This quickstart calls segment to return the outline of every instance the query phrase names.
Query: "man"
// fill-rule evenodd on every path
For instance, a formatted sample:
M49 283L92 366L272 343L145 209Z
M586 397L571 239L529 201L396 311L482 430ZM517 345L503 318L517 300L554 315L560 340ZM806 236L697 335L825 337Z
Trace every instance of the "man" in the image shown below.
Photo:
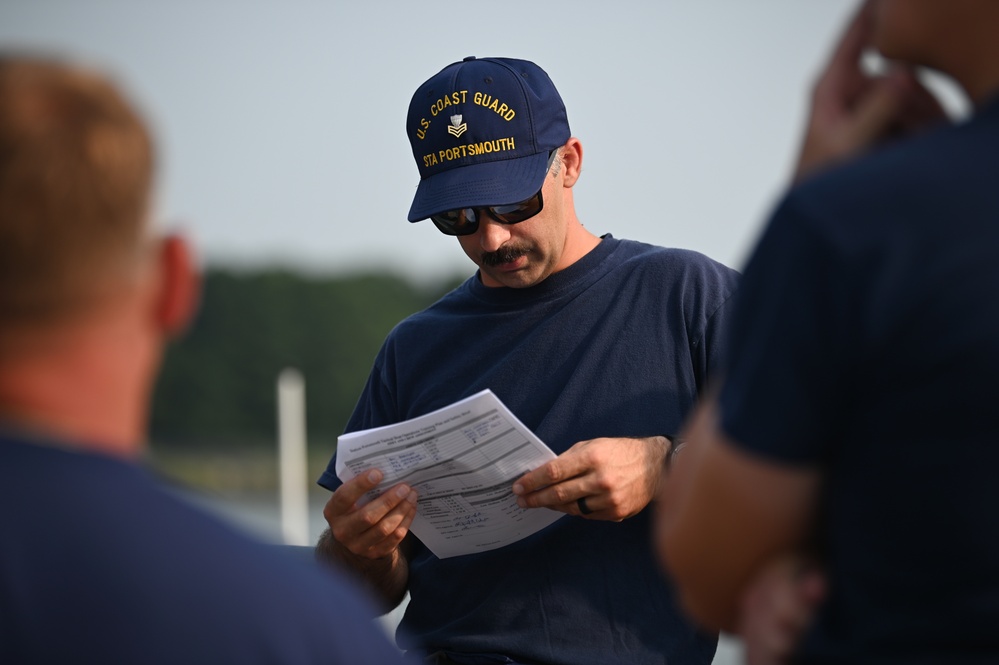
M802 550L817 553L826 571L824 597L792 657L798 663L999 663L999 490L992 472L999 462L999 417L994 405L994 378L999 372L999 195L992 181L999 152L999 42L999 5L989 0L879 0L861 11L817 89L801 166L810 171L779 205L746 271L735 310L722 390L699 410L688 429L691 442L664 491L658 538L661 555L679 584L685 607L706 627L732 628L747 584L772 562ZM908 114L898 90L904 79L874 81L859 65L867 45L906 66L927 66L954 77L976 107L972 119L871 151L846 165L816 170L814 157L839 144L845 156L872 139L886 138L891 120ZM879 98L874 115L856 112Z
M317 544L320 556L350 565L378 591L389 609L411 594L398 638L404 648L428 655L437 663L709 663L714 654L716 637L697 631L675 609L671 590L659 573L651 550L649 505L671 448L668 438L689 411L721 354L718 335L737 274L698 254L592 234L577 218L571 194L582 169L582 143L570 133L563 101L546 73L530 61L470 58L451 64L419 87L411 100L407 128L421 178L408 218L412 223L429 217L441 232L454 236L479 271L436 304L398 324L384 344L346 430L368 429L423 415L488 387L558 455L556 459L510 482L522 508L560 510L568 515L535 535L498 550L439 560L408 531L421 500L412 486L397 485L362 507L356 502L384 476L378 468L340 485L332 461L319 483L334 491L324 511L330 527Z
M80 663L391 663L400 656L368 618L375 612L354 590L328 573L290 559L273 546L256 543L193 508L158 483L141 465L149 394L166 337L185 326L197 296L189 251L180 238L154 239L149 220L154 148L141 120L110 83L88 71L36 58L0 56L0 514L0 663Z

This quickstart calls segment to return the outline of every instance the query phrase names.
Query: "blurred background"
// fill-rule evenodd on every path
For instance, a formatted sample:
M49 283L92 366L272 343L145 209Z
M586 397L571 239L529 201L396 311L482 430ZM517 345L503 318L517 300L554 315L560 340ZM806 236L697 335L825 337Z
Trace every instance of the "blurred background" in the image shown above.
M310 543L320 535L325 492L314 485L361 390L380 342L395 322L429 304L473 271L454 239L405 219L418 179L404 127L410 96L423 81L448 64L469 55L518 57L535 61L550 74L565 101L572 130L585 146L584 174L575 191L577 212L590 231L697 250L740 269L770 208L788 181L814 77L855 4L852 0L617 0L578 0L574 3L302 0L0 0L0 45L74 57L107 71L131 93L157 134L160 153L158 224L188 233L199 249L206 277L202 312L187 337L171 347L156 394L151 437L152 463L198 501L266 539L281 540L277 503L275 380L284 367L297 367L306 382ZM725 644L717 662L735 656Z

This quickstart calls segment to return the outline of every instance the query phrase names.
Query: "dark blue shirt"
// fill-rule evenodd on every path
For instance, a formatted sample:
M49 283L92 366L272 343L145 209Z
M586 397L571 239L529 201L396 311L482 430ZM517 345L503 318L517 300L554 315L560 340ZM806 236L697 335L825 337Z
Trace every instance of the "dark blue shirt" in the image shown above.
M579 441L600 437L676 434L719 359L724 306L735 287L736 273L694 252L668 249L608 237L578 262L529 289L485 288L475 276L434 305L400 323L386 339L347 430L352 431L394 423L430 412L488 387L558 455ZM672 589L660 572L650 545L650 509L620 523L566 517L531 537L495 551L439 560L418 542L410 567L410 602L400 628L411 638L402 642L404 647L464 654L498 653L524 663L710 663L717 639L696 630L677 610ZM338 486L333 459L319 483L332 490Z
M333 574L290 556L275 546L255 542L197 510L161 486L144 469L118 459L61 448L59 441L31 441L0 431L0 663L24 665L78 663L175 665L179 663L320 665L333 663L381 665L400 661L399 652L371 620L375 613L366 599Z
M816 177L790 193L777 210L746 271L735 309L726 382L720 399L723 430L750 451L775 461L821 470L823 481L816 537L828 567L829 594L801 648L802 663L999 663L999 446L999 196L999 107L993 105L969 122L873 154L853 164Z

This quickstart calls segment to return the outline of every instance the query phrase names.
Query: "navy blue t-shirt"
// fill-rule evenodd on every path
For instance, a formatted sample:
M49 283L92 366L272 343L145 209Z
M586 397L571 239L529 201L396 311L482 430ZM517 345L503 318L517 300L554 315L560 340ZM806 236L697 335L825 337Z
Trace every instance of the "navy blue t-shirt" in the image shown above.
M999 188L999 106L992 105L971 121L876 153L851 165L817 177L792 191L779 207L746 270L733 317L725 384L720 399L723 430L750 451L779 462L819 469L823 477L817 538L828 565L829 595L801 647L802 663L998 663L999 659L999 407Z
M0 663L24 665L78 663L172 665L186 663L258 665L381 664L401 661L399 653L372 619L376 612L364 597L331 572L295 559L277 547L255 542L196 509L161 486L142 468L119 459L60 448L57 441L28 441L9 432L0 436Z
M347 429L352 431L390 424L423 415L488 387L558 455L579 441L600 437L676 434L718 361L725 304L736 286L737 273L694 252L668 249L607 237L578 262L529 289L487 288L475 276L426 310L398 324L385 342ZM400 628L412 639L400 640L404 647L456 653L495 653L526 663L709 663L715 651L716 637L702 633L678 613L671 586L663 579L650 545L650 509L620 523L566 517L531 537L495 551L439 560L418 542L410 567L410 602ZM330 490L339 486L333 459L319 482Z

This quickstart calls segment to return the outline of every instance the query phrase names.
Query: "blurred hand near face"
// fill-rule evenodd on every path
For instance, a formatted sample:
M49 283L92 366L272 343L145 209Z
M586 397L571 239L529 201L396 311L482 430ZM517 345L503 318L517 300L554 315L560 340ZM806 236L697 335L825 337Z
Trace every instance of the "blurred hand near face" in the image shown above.
M860 154L867 149L884 141L910 136L929 126L945 120L946 114L937 100L918 79L910 66L892 63L886 73L875 75L865 72L862 66L862 56L870 48L874 30L871 4L866 2L849 25L813 90L810 115L794 176L796 182L819 168L831 165Z

